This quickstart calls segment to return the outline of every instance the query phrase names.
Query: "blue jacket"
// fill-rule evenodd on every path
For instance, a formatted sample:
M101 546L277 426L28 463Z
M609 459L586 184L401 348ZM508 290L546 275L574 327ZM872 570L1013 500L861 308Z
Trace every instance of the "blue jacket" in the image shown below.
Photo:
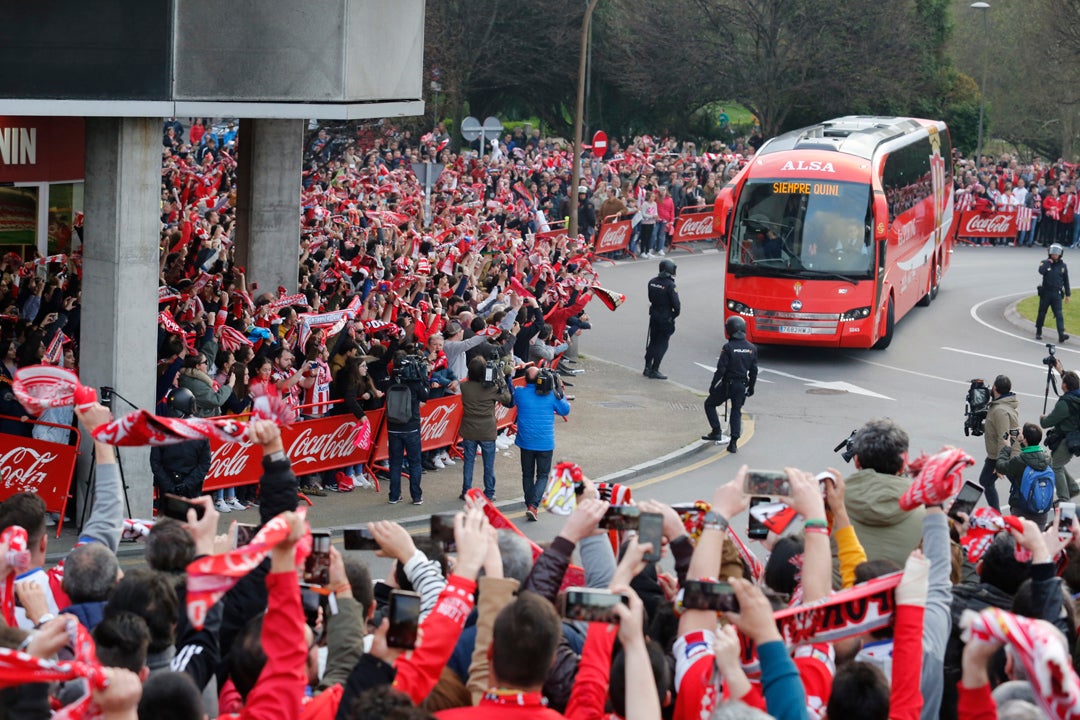
M545 395L536 395L535 386L530 384L523 387L515 387L514 392L514 404L518 408L516 445L521 448L533 451L553 451L555 446L554 427L554 414L565 416L570 413L570 404L565 398L559 399L553 391Z

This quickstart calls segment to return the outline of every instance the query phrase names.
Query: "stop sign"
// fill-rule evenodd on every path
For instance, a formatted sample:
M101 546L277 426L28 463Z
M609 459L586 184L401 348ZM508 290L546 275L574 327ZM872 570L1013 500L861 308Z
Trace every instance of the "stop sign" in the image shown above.
M592 144L592 148L594 155L598 158L603 158L607 149L608 139L605 132L601 130L596 132L593 137Z

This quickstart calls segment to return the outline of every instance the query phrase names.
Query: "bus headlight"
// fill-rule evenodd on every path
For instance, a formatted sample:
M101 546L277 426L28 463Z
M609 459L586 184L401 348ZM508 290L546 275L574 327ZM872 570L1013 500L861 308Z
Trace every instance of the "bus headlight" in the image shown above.
M841 314L839 319L841 322L854 321L868 318L871 314L871 308L867 306L868 307L861 307L849 310Z
M729 311L750 317L754 317L754 312L752 308L740 302L729 299L726 302L726 306Z

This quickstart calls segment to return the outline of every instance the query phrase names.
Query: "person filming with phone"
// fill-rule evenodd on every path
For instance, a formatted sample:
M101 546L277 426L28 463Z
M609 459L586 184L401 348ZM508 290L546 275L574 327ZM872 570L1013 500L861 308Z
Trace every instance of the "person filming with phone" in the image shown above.
M1010 483L1009 504L1011 514L1028 519L1045 529L1055 498L1055 475L1051 466L1051 454L1041 444L1044 432L1036 423L1025 423L1019 436L1020 452L1014 454L1014 446L1009 443L1000 449L996 464L996 471L1008 478Z

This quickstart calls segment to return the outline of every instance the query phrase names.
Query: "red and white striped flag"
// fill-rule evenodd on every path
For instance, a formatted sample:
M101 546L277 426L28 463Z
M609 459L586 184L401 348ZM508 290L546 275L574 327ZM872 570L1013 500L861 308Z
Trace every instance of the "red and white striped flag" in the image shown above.
M1017 229L1020 231L1025 232L1030 230L1033 222L1034 213L1032 208L1022 207L1017 207Z

